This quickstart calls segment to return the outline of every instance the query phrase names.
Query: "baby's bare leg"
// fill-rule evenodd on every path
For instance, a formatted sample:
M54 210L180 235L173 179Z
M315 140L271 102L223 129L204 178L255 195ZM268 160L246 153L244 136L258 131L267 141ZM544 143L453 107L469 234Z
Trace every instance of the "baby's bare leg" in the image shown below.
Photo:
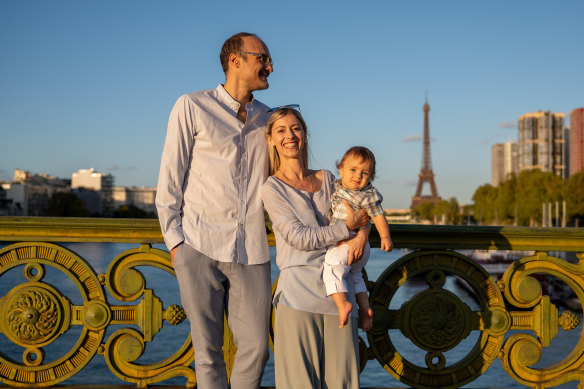
M347 324L349 316L351 312L353 307L351 303L347 299L346 292L340 292L338 293L334 293L331 295L338 309L340 323L339 328L344 328L345 324Z
M361 323L361 327L363 331L367 331L372 328L372 311L369 304L367 292L356 293L356 298L359 309L359 315Z

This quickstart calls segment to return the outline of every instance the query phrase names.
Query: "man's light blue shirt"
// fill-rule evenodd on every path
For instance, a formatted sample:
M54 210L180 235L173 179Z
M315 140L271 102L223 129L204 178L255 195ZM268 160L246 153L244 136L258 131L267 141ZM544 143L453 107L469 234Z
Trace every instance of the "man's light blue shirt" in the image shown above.
M268 161L266 135L267 106L254 99L246 105L247 115L246 123L242 123L236 116L240 105L220 84L216 89L200 91L181 96L177 101L170 115L159 175L156 199L158 215L165 242L169 250L184 242L211 258L218 261L245 264L259 264L270 261L260 189L268 175Z

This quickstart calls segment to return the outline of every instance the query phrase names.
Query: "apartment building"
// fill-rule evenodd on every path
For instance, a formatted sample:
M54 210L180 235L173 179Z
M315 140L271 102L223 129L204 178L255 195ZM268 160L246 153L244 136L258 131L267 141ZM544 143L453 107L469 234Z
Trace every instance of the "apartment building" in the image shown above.
M491 183L493 186L497 186L508 178L509 174L518 173L519 171L518 143L514 140L503 143L499 143L492 146L491 151Z
M570 112L570 123L569 154L569 174L570 176L582 171L584 167L584 108L578 108Z
M519 171L528 170L539 169L545 172L551 172L565 178L567 174L565 159L565 141L564 137L565 117L564 113L553 113L550 111L545 112L541 111L533 113L527 113L521 116L518 121L518 143Z

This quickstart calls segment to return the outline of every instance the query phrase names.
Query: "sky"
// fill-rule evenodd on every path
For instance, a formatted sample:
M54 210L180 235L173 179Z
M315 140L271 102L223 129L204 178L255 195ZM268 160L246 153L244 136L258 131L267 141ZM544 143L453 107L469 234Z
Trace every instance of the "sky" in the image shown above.
M374 184L384 196L383 208L408 208L415 191L422 162L423 106L427 98L430 108L431 161L439 194L444 199L456 198L461 205L471 203L476 188L491 181L491 145L517 138L517 120L522 114L539 110L566 113L584 105L584 2L580 0L398 1L166 1L120 0L82 1L1 0L0 11L0 180L11 180L16 168L66 178L81 168L112 174L118 186L155 187L169 113L179 95L202 89L212 89L225 81L218 54L225 39L240 31L257 33L267 44L275 63L268 90L257 91L253 96L270 106L299 103L309 131L310 168L335 170L335 163L351 145L370 147L377 159L377 177ZM429 184L424 186L423 194L430 194Z

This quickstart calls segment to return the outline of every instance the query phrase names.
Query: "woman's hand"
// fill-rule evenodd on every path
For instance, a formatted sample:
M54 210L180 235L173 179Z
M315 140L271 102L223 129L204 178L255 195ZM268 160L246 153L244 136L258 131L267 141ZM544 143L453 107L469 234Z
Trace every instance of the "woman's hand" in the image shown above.
M352 208L346 200L342 200L345 206L347 211L347 219L344 221L349 231L353 231L365 226L369 223L369 217L365 209L361 209L356 211Z
M348 239L339 242L337 245L345 244L349 247L348 254L348 258L347 263L349 266L354 263L359 261L362 257L368 240L368 235L371 228L366 228L358 231L356 235Z

